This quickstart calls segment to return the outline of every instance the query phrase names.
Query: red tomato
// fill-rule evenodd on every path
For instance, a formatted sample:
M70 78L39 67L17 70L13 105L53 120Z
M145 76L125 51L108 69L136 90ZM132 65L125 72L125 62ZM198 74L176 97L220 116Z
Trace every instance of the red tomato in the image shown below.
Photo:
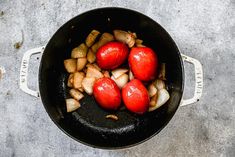
M93 87L93 93L96 100L100 106L106 109L114 110L118 108L120 106L121 102L121 93L119 88L113 80L109 78L105 77L106 78L101 78L95 82L94 86Z
M144 85L143 86L142 82L136 79L134 79L130 81L130 82L126 84L122 90L122 96L124 103L128 110L129 110L133 112L138 114L142 114L147 111L147 110L149 106L149 101L150 103L148 92Z
M134 47L136 48L132 48L128 59L130 68L134 75L134 77L140 80L144 81L148 81L153 80L156 76L157 75L158 59L156 54L151 48L145 47Z
M125 61L128 56L128 48L125 43L119 42L110 42L106 44L99 48L96 54L97 62L100 68L105 69L113 69L119 66L120 65Z

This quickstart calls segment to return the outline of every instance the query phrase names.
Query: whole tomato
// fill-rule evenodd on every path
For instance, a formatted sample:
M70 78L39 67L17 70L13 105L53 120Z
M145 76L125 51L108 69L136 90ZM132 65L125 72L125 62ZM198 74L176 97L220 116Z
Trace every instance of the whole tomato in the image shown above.
M121 93L119 88L113 80L109 78L105 77L106 78L101 78L96 81L93 87L93 92L95 99L101 107L105 108L103 109L116 110L121 104Z
M142 82L137 79L133 79L123 87L122 91L122 95L123 101L127 109L133 112L138 114L142 114L147 111L147 110L149 106L149 101L150 103L148 92L144 85L143 86Z
M98 64L100 68L105 69L113 69L119 66L120 65L127 59L128 55L128 49L127 45L121 42L109 42L98 49L97 54L96 52L97 64Z
M151 48L145 47L134 47L136 48L132 48L128 59L130 68L134 75L134 77L142 81L149 81L154 79L155 77L156 79L158 64L158 59L156 54Z

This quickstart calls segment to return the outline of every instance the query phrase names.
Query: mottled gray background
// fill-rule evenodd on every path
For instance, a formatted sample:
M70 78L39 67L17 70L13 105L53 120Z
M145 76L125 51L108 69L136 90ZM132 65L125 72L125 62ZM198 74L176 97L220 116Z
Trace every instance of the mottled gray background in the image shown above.
M104 157L143 156L147 157L168 156L204 156L235 157L235 151L235 66L235 0L173 0L169 1L161 0L156 1L124 0L109 1L111 0L89 1L84 0L54 1L55 2L44 0L39 1L23 0L0 0L0 66L4 67L6 72L2 77L0 81L0 157L17 156L23 157L30 156L40 157L67 156L79 156L83 157L100 156ZM18 87L20 62L23 54L26 50L46 44L55 31L63 24L73 17L87 10L104 6L116 6L130 8L146 14L161 24L172 36L175 39L183 53L200 60L203 65L204 71L204 89L201 101L193 105L180 108L164 130L150 140L132 148L120 150L110 151L91 148L76 142L68 137L58 129L50 119L42 105L41 100L28 95L22 92ZM186 65L186 73L187 77L185 93L186 91L186 97L191 97L193 90L193 71L191 66ZM35 56L31 61L30 78L30 86L37 89L37 60ZM18 49L14 48L14 44L22 40L22 30L24 34L24 41L22 46Z

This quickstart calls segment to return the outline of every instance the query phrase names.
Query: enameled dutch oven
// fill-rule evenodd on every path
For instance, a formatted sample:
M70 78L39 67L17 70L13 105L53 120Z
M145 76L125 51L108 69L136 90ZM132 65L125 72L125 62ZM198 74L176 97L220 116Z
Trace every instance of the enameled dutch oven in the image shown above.
M157 134L168 123L175 113L178 107L194 103L201 97L203 84L203 78L202 67L199 61L182 54L174 41L163 27L150 18L138 12L132 10L121 8L100 8L83 13L75 17L66 23L55 33L46 46L29 50L24 55L22 61L20 75L20 87L23 91L36 97L40 97L47 112L55 124L65 133L69 136L78 141L89 146L107 149L112 149L123 148L133 146L142 142ZM97 105L93 97L86 95L81 101L81 107L77 110L71 113L66 112L65 98L68 96L68 89L66 85L68 74L64 68L63 63L65 59L70 58L71 50L84 41L86 37L93 28L102 32L112 32L114 29L129 30L137 33L138 37L143 40L145 45L154 49L158 56L160 62L166 63L166 71L167 85L170 94L170 98L167 103L155 111L147 113L141 116L136 115L125 110L120 110L114 113L119 117L118 121L107 120L105 116L111 112L102 109ZM30 56L37 53L42 53L39 71L39 92L29 89L27 85L27 75ZM182 100L184 85L184 67L183 60L193 64L195 69L195 92L193 98L186 100Z

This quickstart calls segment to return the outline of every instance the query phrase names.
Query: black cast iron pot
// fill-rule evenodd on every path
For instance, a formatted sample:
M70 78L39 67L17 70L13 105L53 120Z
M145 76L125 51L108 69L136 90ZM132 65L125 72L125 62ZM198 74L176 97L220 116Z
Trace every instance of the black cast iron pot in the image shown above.
M150 18L138 12L132 10L120 8L101 8L86 12L72 19L65 24L55 33L46 46L30 50L25 53L22 60L20 75L20 88L27 93L39 97L39 95L48 114L55 124L65 133L74 139L89 146L107 149L112 149L128 147L138 144L157 134L168 123L175 113L180 104L185 105L193 103L199 100L202 92L202 68L201 63L194 59L181 54L176 44L167 32L156 22ZM65 59L70 58L71 50L84 41L86 37L92 29L96 29L102 32L112 32L114 29L129 30L137 33L138 37L143 40L145 45L154 49L158 56L160 62L166 63L166 71L167 85L169 89L170 97L167 103L153 112L147 113L142 116L136 115L126 110L120 110L114 113L120 118L116 121L108 120L104 117L111 112L101 109L96 103L92 96L85 95L81 102L81 107L77 110L71 113L66 113L65 100L68 94L67 82L68 74L64 68L63 63ZM34 91L28 88L27 83L27 75L30 56L37 53L42 53L42 56L39 71L39 86L40 92ZM183 59L195 65L195 75L196 83L194 97L188 100L182 100L184 85L184 70Z

